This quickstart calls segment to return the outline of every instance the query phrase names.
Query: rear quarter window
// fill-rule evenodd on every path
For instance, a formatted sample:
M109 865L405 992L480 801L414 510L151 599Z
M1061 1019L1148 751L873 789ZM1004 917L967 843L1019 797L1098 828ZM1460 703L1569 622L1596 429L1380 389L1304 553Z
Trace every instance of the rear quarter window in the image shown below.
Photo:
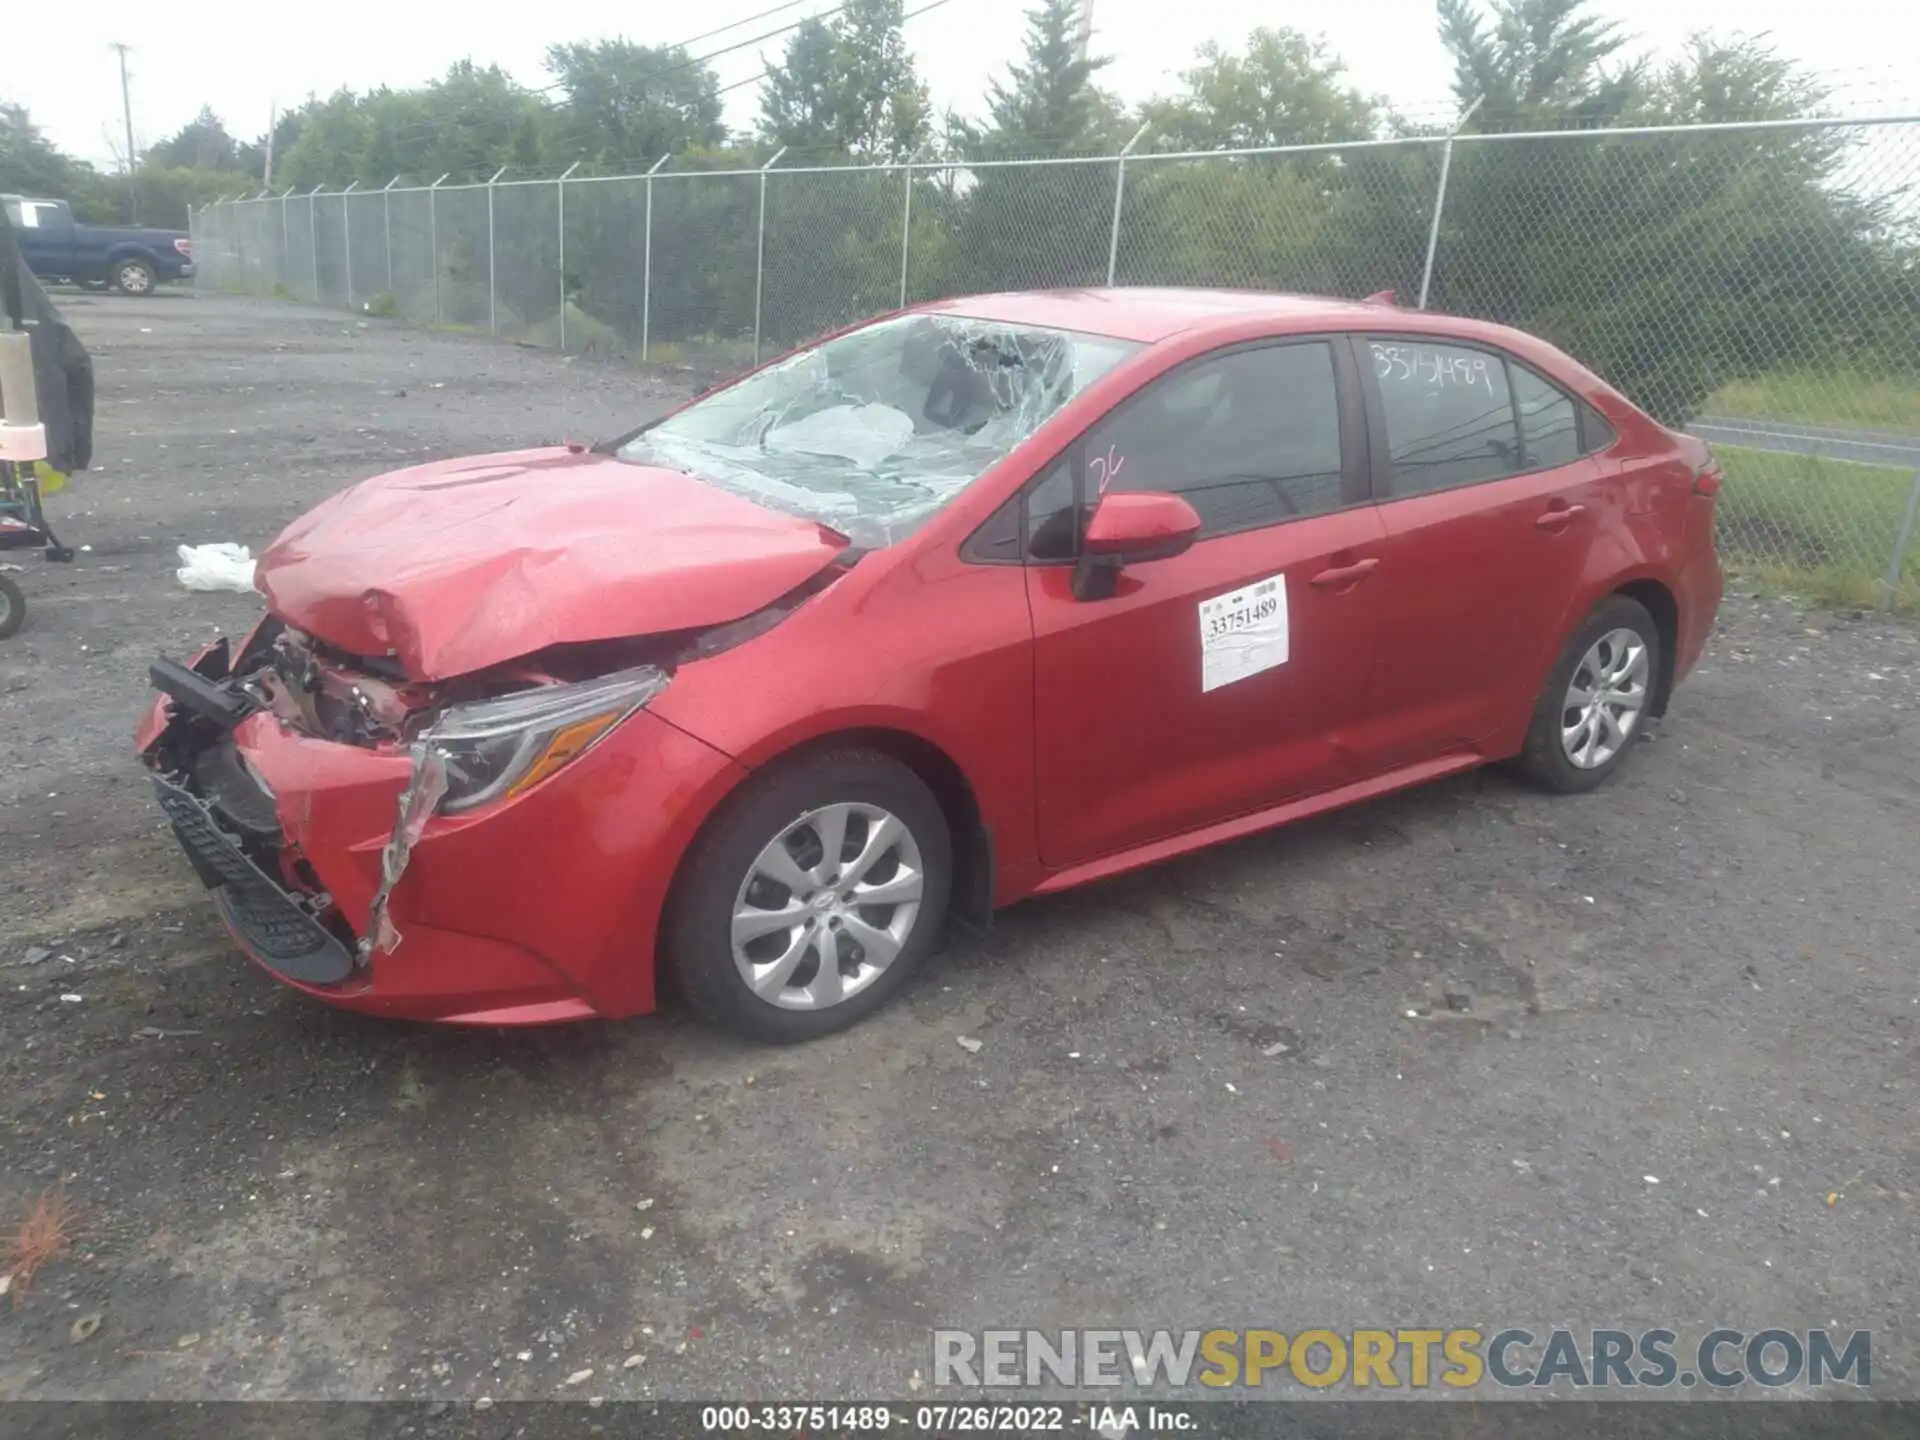
M1562 389L1517 362L1509 365L1509 376L1520 421L1520 428L1526 463L1529 469L1548 468L1572 462L1582 454L1580 417L1576 401Z

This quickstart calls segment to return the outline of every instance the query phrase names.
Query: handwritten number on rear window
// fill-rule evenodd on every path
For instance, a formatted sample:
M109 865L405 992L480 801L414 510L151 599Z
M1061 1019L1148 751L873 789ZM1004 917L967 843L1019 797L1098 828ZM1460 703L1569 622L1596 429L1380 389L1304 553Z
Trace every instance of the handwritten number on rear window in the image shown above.
M1489 394L1496 394L1488 357L1477 353L1424 345L1400 345L1370 341L1376 376L1380 380L1408 381L1432 390L1452 387L1485 389Z

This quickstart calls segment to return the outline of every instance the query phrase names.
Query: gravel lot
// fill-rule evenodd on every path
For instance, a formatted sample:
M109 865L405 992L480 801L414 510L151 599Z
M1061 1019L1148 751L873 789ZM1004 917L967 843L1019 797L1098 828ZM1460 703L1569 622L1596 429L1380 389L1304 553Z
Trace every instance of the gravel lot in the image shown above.
M0 1313L0 1397L904 1396L929 1361L928 1326L1600 1326L1873 1328L1875 1392L1920 1395L1920 1148L1914 1123L1920 1002L1920 637L1909 627L1731 594L1705 664L1621 783L1585 799L1551 800L1482 773L1006 913L985 940L954 939L900 1005L853 1033L797 1050L747 1049L676 1014L527 1034L441 1031L339 1015L281 989L233 954L129 753L148 660L244 624L255 599L185 592L172 575L178 542L263 542L300 510L354 478L416 459L615 433L689 383L296 308L185 296L62 298L98 363L100 468L52 502L64 539L91 548L68 568L25 557L30 623L0 658L0 1213L58 1186L77 1216L74 1246Z

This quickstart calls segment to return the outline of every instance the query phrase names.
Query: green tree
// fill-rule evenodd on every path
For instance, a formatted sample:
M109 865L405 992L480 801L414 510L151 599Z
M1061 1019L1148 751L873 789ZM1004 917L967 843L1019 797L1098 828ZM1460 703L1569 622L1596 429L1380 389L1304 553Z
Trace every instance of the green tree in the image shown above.
M133 183L139 198L138 210L142 224L166 229L183 230L189 229L189 211L235 193L242 178L237 170L222 170L148 164L144 161L134 174Z
M915 267L913 281L915 293L1100 283L1105 277L1116 170L1110 161L1091 161L1087 164L1035 168L998 166L958 171L929 186L926 216L939 225L943 238L933 247L944 268ZM1081 0L1044 0L1028 14L1023 54L988 91L985 123L950 120L948 143L966 159L994 161L1031 157L1111 156L1137 125L1114 100L1095 87L1091 78L1108 63L1105 58L1081 53L1078 38Z
M504 166L526 169L544 164L549 152L547 109L535 95L496 67L480 67L463 59L432 85L410 90L378 89L360 97L345 89L324 100L309 101L299 118L297 138L277 160L275 182L306 189L316 184L382 186L397 175L429 181L447 172L463 180L484 179Z
M1475 127L1481 130L1590 126L1614 122L1633 102L1640 75L1639 66L1608 67L1628 41L1615 24L1588 13L1590 0L1492 0L1491 25L1473 0L1438 0L1441 39L1453 58L1455 98L1462 108L1479 103Z
M1229 52L1210 42L1197 53L1197 64L1182 75L1182 93L1148 102L1141 115L1150 125L1154 148L1186 150L1263 147L1366 139L1374 135L1384 104L1365 96L1347 82L1345 64L1327 52L1324 44L1293 30L1261 27L1252 32L1243 53Z
M405 131L401 170L384 173L369 166L363 178L368 184L384 184L395 173L443 173L484 178L504 166L526 169L542 165L547 157L546 135L551 116L539 98L496 66L480 67L465 59L453 65L443 77L420 93L426 126Z
M1403 154L1360 151L1154 162L1131 168L1121 235L1119 277L1334 293L1364 293L1402 283L1424 212L1423 167ZM1349 85L1342 63L1317 42L1293 30L1255 29L1241 53L1204 46L1176 94L1150 101L1141 112L1151 128L1150 148L1175 151L1272 147L1371 139L1385 107Z
M987 157L1071 155L1100 149L1112 143L1119 109L1092 84L1093 76L1109 62L1108 58L1082 54L1078 38L1082 0L1041 0L1040 6L1028 12L1024 59L1011 65L1005 80L991 82L987 96L988 124L970 135L972 152Z
M807 151L825 149L836 143L841 104L835 38L824 21L809 16L790 37L781 64L770 69L762 86L760 132L769 142Z
M141 157L142 164L165 168L185 168L203 170L236 170L240 168L239 146L212 108L204 105L194 119L176 133L149 147Z
M0 100L0 192L68 199L79 217L96 222L113 221L124 207L114 199L109 180L90 165L64 153L39 130L24 107Z
M556 157L580 162L608 174L646 165L669 153L724 143L726 136L717 79L711 67L690 57L683 47L651 47L617 40L554 45L547 51L547 66L566 98L550 130Z
M1540 332L1570 350L1663 420L1683 424L1718 385L1743 374L1833 357L1857 340L1864 291L1886 285L1891 265L1877 210L1852 198L1840 180L1848 143L1835 135L1790 131L1702 134L1677 131L1669 135L1500 141L1457 150L1435 274L1436 304ZM1805 75L1758 43L1698 41L1662 71L1609 65L1623 42L1575 0L1505 0L1491 32L1458 0L1440 0L1442 36L1454 53L1459 97L1486 94L1494 125L1553 130L1623 119L1656 122L1791 116L1818 107L1822 95Z
M1129 165L1116 274L1120 283L1170 283L1280 290L1299 293L1358 296L1391 289L1411 297L1417 285L1434 185L1434 168L1429 153L1388 148L1326 154L1154 160Z
M1636 124L1670 125L1789 119L1820 114L1829 96L1823 86L1762 41L1747 38L1725 43L1705 34L1690 37L1680 55L1661 68L1643 72L1643 85L1632 117ZM1831 154L1840 143L1828 132L1813 131L1814 145L1803 148L1810 154Z
M809 18L792 33L782 63L770 71L762 89L760 131L765 140L805 153L830 153L867 161L891 161L910 157L929 136L930 116L926 86L918 79L902 33L903 0L852 0L829 19Z
M358 177L355 162L363 148L368 132L367 116L358 96L344 89L323 100L314 97L304 106L297 141L276 158L276 184L306 190L318 185L342 185Z
M277 190L286 188L280 173L283 159L299 138L305 115L302 109L292 109L278 115L273 124L273 149L275 157L274 185ZM238 144L237 163L247 174L266 180L267 135L263 133L254 139Z

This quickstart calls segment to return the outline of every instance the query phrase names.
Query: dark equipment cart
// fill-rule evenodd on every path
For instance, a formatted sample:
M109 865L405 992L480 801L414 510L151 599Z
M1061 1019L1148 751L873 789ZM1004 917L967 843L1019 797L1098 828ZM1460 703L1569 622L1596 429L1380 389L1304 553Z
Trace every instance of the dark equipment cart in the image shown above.
M74 551L58 542L45 516L36 461L68 474L86 469L92 456L93 378L91 359L20 257L9 207L0 206L0 555L38 547L49 562L71 561ZM24 595L0 561L0 640L17 632L27 616Z

